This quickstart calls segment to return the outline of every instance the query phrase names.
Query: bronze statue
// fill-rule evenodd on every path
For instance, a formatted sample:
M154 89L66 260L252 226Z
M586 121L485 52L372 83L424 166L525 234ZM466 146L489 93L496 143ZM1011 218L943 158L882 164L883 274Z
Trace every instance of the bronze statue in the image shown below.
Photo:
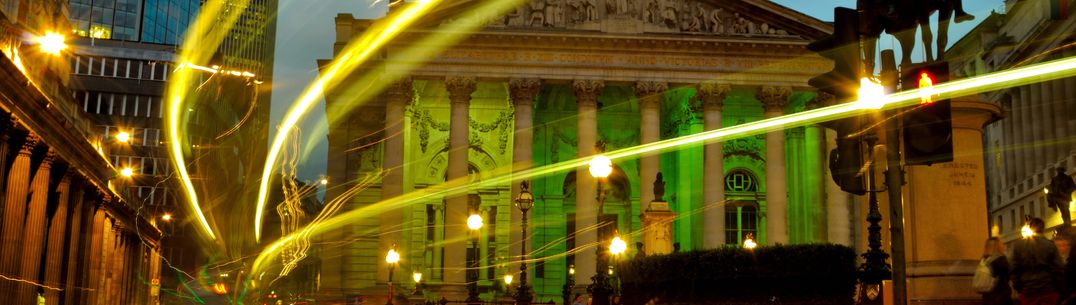
M877 40L883 31L894 35L900 44L902 51L901 65L910 65L912 57L911 53L915 46L915 39L917 27L922 31L922 39L926 56L928 61L940 60L944 58L944 52L948 42L948 29L951 19L958 23L973 20L975 17L963 11L962 0L859 0L857 4L860 13L860 20L868 20L872 22L859 22L860 31L864 36L864 62L869 73L873 73ZM937 57L934 53L933 36L929 18L934 12L938 12Z
M1050 207L1059 211L1061 215L1063 226L1067 227L1071 225L1071 220L1069 210L1069 204L1073 201L1072 194L1076 189L1076 184L1071 177L1066 174L1064 168L1058 166L1057 174L1052 178L1048 190L1047 199Z
M665 184L662 173L658 172L656 176L656 179L654 183L654 201L664 201L663 197L665 193Z

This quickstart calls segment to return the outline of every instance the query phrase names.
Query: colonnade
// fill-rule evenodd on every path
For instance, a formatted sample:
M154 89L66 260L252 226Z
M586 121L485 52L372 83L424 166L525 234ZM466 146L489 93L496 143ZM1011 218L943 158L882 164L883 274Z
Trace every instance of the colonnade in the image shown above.
M159 278L158 242L156 238L146 240L136 234L137 219L133 211L111 192L84 177L78 168L64 160L47 139L24 127L19 120L6 113L0 113L0 187L5 191L0 203L3 223L0 229L0 274L7 278L0 279L0 293L8 304L36 305L40 293L48 305L67 304L109 305L114 304L157 304L158 289L149 283ZM155 232L143 232L151 236Z
M403 174L405 144L401 136L407 103L414 99L411 79L404 79L389 87L383 96L386 103L384 155L382 162L383 177L381 190L383 199L402 195L405 178ZM766 204L767 244L789 244L784 130L766 133ZM450 182L467 177L469 137L468 116L472 95L476 91L477 80L469 76L447 76L443 80L450 102L449 143L446 178ZM715 142L704 145L704 193L703 248L716 248L725 244L725 191L722 143ZM518 172L532 165L533 106L544 80L532 78L507 79L508 94L515 108L514 114L513 169ZM468 200L465 194L447 198L443 222L446 242L444 253L443 279L446 286L465 284L466 243L457 241L468 240L465 224ZM568 82L577 100L577 158L593 157L598 140L597 125L598 99L606 85L605 81L597 79L578 79ZM640 145L660 141L661 103L670 84L661 81L641 80L632 85L640 106ZM595 181L585 168L578 168L576 175L575 228L593 228L598 222ZM697 98L701 101L705 131L722 128L721 117L725 99L733 87L728 84L713 82L697 83ZM766 118L782 116L792 92L792 87L776 86L757 86L755 98L763 104ZM661 167L657 153L640 156L640 210L645 211L654 199L653 182ZM595 251L575 249L575 284L587 285L595 271ZM380 214L380 243L384 250L401 237L390 228L401 223L401 210ZM838 207L840 200L829 200L834 208L827 218L838 217L844 220L832 222L831 233L848 235L847 207ZM591 245L598 240L598 230L579 231L575 236L577 248ZM512 230L510 254L518 254L521 235L517 230ZM378 282L386 282L388 267L378 269ZM520 212L512 208L512 223L520 220ZM519 190L519 181L512 185L513 199ZM848 243L850 237L844 236L838 241ZM518 265L512 265L507 270L518 270Z
M1001 101L1010 111L1006 120L1001 121L1001 148L1004 189L1008 190L1030 178L1029 184L1025 187L1035 187L1049 182L1049 176L1054 174L1053 166L1076 151L1076 142L1073 137L1076 133L1076 121L1070 115L1076 111L1076 76L1026 85L1009 89ZM1075 52L1069 51L1065 56L1071 56ZM1042 178L1036 179L1037 174L1044 174ZM1019 189L1013 193L1019 194L1024 191Z

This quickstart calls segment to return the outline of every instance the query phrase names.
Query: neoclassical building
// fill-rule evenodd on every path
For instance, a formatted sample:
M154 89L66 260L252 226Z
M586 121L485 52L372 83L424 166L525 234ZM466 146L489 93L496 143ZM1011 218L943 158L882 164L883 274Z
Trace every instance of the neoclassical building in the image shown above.
M332 182L326 201L345 196L350 210L458 179L487 180L496 170L531 168L594 155L599 142L610 151L802 111L818 106L807 79L829 70L833 64L806 49L806 44L829 34L831 25L769 1L653 0L535 0L502 16L485 18L483 28L430 58L407 57L410 48L432 47L423 40L440 34L478 1L448 1L399 36L341 86L325 94L330 122L328 175ZM531 281L539 300L559 299L572 265L577 288L585 287L595 271L594 243L617 232L629 241L628 259L640 251L642 225L640 218L652 202L664 200L676 215L669 239L681 251L739 245L751 233L763 244L829 243L853 244L853 199L834 184L825 165L835 135L821 126L807 126L715 143L697 143L635 159L617 159L608 182L600 184L606 193L604 215L597 217L597 183L584 168L531 178L535 201L526 243ZM521 212L512 205L520 186L518 181L455 196L427 200L357 221L326 240L348 240L323 250L321 282L323 297L333 299L383 295L389 272L383 254L395 243L403 256L394 278L397 283L411 283L406 274L422 272L430 290L450 296L466 282L464 269L473 250L480 254L480 288L488 299L504 274L518 274ZM379 20L362 20L343 13L336 18L335 55ZM350 87L365 75L381 75L393 84L373 99L357 101ZM486 219L475 249L464 221L469 213L479 213ZM351 195L346 191L368 175L378 175L373 185ZM660 172L664 178L664 198L655 198L655 178ZM397 2L389 16L410 3Z

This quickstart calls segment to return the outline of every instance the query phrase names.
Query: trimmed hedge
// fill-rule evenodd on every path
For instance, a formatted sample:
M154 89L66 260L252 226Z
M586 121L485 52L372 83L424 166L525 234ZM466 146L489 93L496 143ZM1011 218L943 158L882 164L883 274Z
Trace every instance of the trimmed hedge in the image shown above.
M636 258L619 266L623 304L644 304L656 297L661 304L689 303L694 304L761 304L765 303L800 304L850 304L856 280L856 255L852 248L838 245L817 244L764 247L759 247L752 252L737 248L706 250Z

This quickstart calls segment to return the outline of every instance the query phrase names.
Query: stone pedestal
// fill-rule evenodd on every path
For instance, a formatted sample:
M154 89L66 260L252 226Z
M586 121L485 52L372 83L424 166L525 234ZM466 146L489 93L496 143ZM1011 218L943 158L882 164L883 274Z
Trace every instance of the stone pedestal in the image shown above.
M935 304L979 304L981 296L974 291L970 284L985 240L989 235L987 223L986 182L984 175L982 129L985 125L1000 118L1001 110L999 106L968 97L952 100L954 162L930 165L906 167L908 182L905 188L905 202L906 244L909 303L924 305Z
M676 218L676 214L670 210L667 202L661 201L651 201L649 208L640 215L644 230L643 237L646 255L659 255L672 253L673 249L672 222Z

